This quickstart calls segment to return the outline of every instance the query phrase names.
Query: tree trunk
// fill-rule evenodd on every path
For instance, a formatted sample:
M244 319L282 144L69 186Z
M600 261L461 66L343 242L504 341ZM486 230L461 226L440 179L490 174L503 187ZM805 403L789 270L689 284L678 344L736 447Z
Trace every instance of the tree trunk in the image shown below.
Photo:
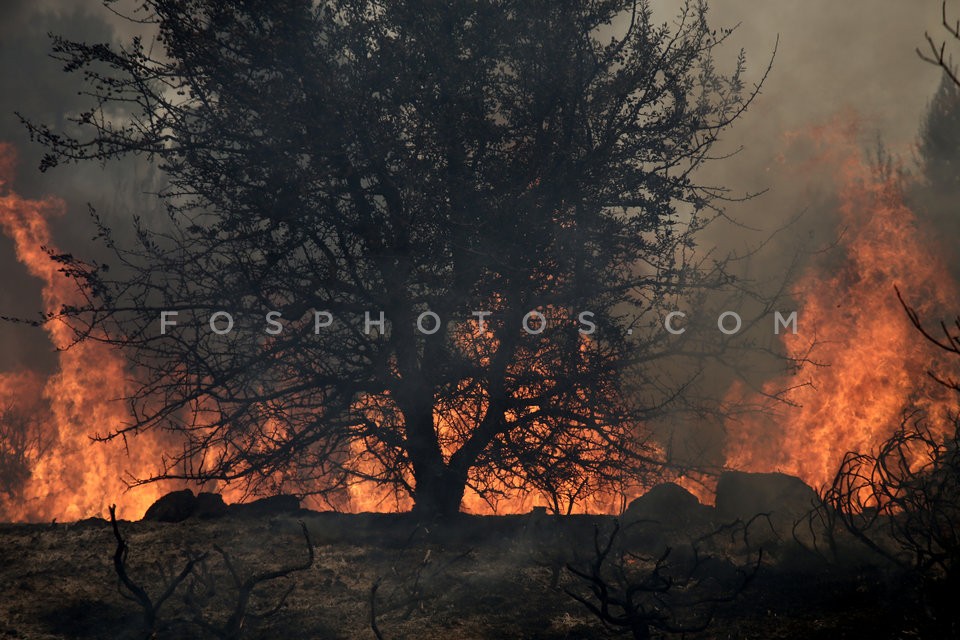
M445 465L415 472L414 506L412 511L425 519L447 519L456 516L460 511L460 505L464 495L466 482L465 474L460 474Z
M466 467L457 464L451 465L445 461L434 425L434 393L432 388L426 385L411 384L397 390L395 394L396 401L403 414L406 428L405 443L413 474L415 486L413 494L414 504L413 510L422 519L450 518L458 514L466 483ZM416 381L418 371L409 376Z

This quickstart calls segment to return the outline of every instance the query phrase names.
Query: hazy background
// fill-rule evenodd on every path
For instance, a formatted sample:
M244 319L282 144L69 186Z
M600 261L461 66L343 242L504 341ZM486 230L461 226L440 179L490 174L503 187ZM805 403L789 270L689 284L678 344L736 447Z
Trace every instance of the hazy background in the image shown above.
M722 68L731 68L739 48L747 50L750 80L758 81L780 39L773 68L755 105L723 139L725 150L744 148L737 156L717 163L703 173L702 180L732 188L733 194L769 190L746 204L729 206L731 216L761 231L751 233L730 225L716 227L710 239L726 248L747 246L805 209L803 221L779 239L783 250L771 252L764 269L775 272L793 244L829 242L834 223L829 207L817 207L816 181L798 181L778 168L777 159L784 151L783 133L822 123L841 113L859 112L867 138L876 135L909 163L921 118L939 80L939 71L916 57L915 48L924 45L925 29L940 38L940 0L766 0L714 0L710 4L713 27L739 26L719 62ZM56 125L86 101L77 95L79 78L62 73L58 63L48 58L50 31L90 42L129 38L129 28L94 0L5 0L0 6L0 139L16 146L20 160L14 188L26 197L56 196L66 201L68 214L55 222L54 235L61 249L87 256L94 232L86 213L89 202L115 227L121 230L134 213L144 215L149 200L138 195L147 173L144 167L111 165L101 169L92 164L62 166L44 175L36 169L42 151L29 140L13 111L19 111L36 120ZM16 260L9 239L0 236L0 315L34 315L41 307L39 285ZM0 372L23 368L48 370L56 364L44 332L0 323ZM654 3L661 19L672 18L677 3L662 1Z

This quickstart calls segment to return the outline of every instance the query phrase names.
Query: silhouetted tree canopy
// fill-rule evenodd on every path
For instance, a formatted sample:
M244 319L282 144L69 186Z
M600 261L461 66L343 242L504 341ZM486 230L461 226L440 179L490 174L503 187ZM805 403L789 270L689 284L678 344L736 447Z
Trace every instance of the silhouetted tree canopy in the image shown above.
M939 193L957 195L960 191L960 90L949 76L944 75L932 100L922 123L918 148L922 167L922 174L931 188Z
M574 497L658 471L663 461L643 423L682 391L684 383L664 374L662 360L694 348L682 337L664 339L662 312L728 280L722 257L698 252L696 235L718 216L725 189L698 184L693 177L720 136L746 108L757 90L744 87L742 52L726 76L714 67L713 54L729 32L709 29L703 3L686 3L671 24L658 24L647 2L628 0L445 1L147 0L135 17L157 28L156 43L135 39L126 48L54 38L54 51L68 72L83 74L92 104L66 132L27 121L33 135L50 150L42 166L143 154L157 162L168 181L160 193L169 219L136 223L138 243L120 245L109 228L99 230L117 256L112 268L59 255L90 303L58 313L85 339L105 340L127 350L137 385L130 399L134 420L105 436L116 437L150 429L171 429L184 444L170 453L157 477L248 482L255 488L321 494L364 479L395 487L426 514L456 513L468 485L488 499L532 488ZM236 323L228 336L213 333L207 321L221 309ZM281 313L282 333L269 335L266 312ZM161 311L178 311L177 326L160 331ZM365 313L375 322L383 311L384 329L366 331ZM480 332L474 311L491 311Z
M952 253L954 240L960 232L960 216L956 205L960 199L960 90L949 75L945 74L929 105L921 125L918 146L919 179L914 182L908 192L909 200L920 216L930 221L937 231L937 237L931 239L932 242L941 242L947 256L952 259L949 263L953 276L960 276L960 264Z

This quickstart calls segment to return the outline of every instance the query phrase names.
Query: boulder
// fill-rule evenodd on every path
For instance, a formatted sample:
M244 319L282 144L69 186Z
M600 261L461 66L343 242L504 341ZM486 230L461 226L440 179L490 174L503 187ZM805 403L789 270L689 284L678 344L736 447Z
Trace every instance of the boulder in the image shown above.
M672 482L668 482L655 486L646 493L630 502L630 503L620 519L625 522L633 522L643 520L653 521L666 525L686 524L710 515L711 508L700 503L698 498L682 487Z
M197 506L197 498L189 488L184 490L171 492L161 497L150 506L143 517L143 521L168 522L180 522L185 520L195 513Z
M816 492L799 478L781 473L751 473L735 471L721 473L717 486L716 507L719 517L724 520L734 520L739 518L745 521L760 513L770 514L771 519L789 522L798 520L808 513L818 500Z
M296 496L290 495L277 495L263 498L247 503L232 504L229 508L230 512L239 515L256 517L276 515L300 511L300 500Z
M202 492L197 495L196 516L205 519L218 518L227 514L228 508L221 495L217 493Z

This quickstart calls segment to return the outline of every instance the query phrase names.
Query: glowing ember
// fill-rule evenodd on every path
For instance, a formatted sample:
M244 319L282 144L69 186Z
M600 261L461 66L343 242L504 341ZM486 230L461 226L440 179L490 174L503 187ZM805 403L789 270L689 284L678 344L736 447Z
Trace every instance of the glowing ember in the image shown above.
M727 462L730 467L752 471L779 471L799 476L814 487L830 482L845 452L872 450L898 426L905 410L921 408L934 431L941 427L952 401L925 373L939 366L934 353L911 325L893 290L896 284L924 319L933 322L955 312L956 284L950 281L946 266L925 241L913 212L904 204L896 176L885 176L865 159L855 123L847 120L791 137L791 141L812 145L813 153L806 170L833 172L837 182L843 263L810 267L791 290L799 309L799 334L783 336L786 352L793 358L814 360L800 366L792 376L765 384L764 394L790 389L781 397L793 406L785 406L735 385L728 399L754 404L762 411L726 424L728 436Z

